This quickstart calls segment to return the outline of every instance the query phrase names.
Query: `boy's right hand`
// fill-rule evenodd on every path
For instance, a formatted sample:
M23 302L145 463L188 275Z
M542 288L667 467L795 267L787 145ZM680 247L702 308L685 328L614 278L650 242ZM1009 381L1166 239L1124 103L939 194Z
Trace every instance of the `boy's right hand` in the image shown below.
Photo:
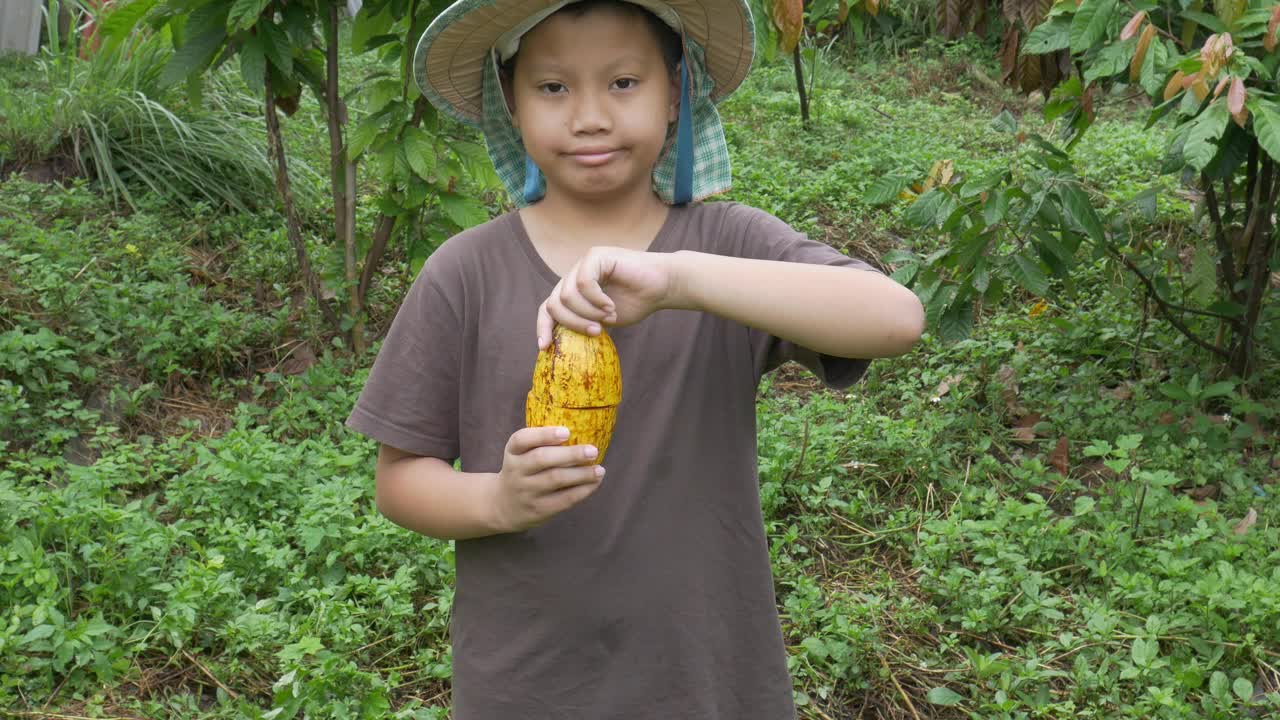
M505 448L502 468L497 475L494 508L496 526L503 532L516 532L535 527L582 501L597 489L604 474L604 468L589 462L599 454L593 445L564 445L570 434L567 428L550 426L522 428L511 435Z

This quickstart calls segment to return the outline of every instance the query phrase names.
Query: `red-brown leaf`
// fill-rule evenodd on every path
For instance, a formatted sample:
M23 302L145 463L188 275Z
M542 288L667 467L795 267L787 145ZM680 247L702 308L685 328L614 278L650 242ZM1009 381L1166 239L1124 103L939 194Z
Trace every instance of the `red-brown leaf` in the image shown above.
M1242 80L1239 78L1232 78L1230 89L1228 92L1228 108L1234 121L1243 129L1248 116L1245 106L1246 98L1246 90Z
M1126 41L1136 35L1147 15L1146 11L1137 11L1124 27L1119 38L1123 41Z
M1130 67L1130 82L1137 82L1140 78L1142 66L1147 52L1156 32L1154 24L1149 24L1144 29L1136 47L1135 54Z
M1267 31L1264 40L1264 46L1268 53L1275 51L1277 44L1277 30L1280 29L1280 5L1277 5L1273 10L1272 14L1267 27Z
M772 19L780 33L779 40L779 50L784 53L792 53L798 43L803 27L803 0L773 0L772 9Z

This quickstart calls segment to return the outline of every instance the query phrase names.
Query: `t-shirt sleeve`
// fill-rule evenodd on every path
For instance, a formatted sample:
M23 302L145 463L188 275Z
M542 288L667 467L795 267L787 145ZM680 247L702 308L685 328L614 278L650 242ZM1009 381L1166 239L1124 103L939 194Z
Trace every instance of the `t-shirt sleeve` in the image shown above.
M839 252L825 243L814 240L767 212L739 204L732 208L727 223L742 228L743 255L760 259L847 267L855 271L879 272L867 263ZM869 359L845 358L818 352L754 328L750 332L750 341L756 367L761 376L788 361L794 361L809 369L828 387L842 389L851 386L864 375L869 365ZM857 322L855 317L848 322Z
M462 341L460 316L444 289L448 273L434 267L430 259L412 284L388 331L360 395L347 421L347 426L379 442L413 454L435 457L452 462L459 456L459 345Z

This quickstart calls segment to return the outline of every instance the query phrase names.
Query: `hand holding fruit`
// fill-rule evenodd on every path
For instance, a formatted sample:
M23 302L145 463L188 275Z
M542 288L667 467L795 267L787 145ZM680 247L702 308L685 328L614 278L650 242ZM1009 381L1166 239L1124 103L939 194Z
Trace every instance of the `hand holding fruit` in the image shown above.
M677 287L673 253L650 253L611 247L597 247L592 249L569 270L538 309L536 324L539 350L547 348L552 340L552 328L558 324L582 334L595 336L602 332L604 325L623 326L640 321L656 310L672 307Z
M535 527L582 501L597 489L605 470L591 461L600 454L594 446L581 444L564 445L571 435L564 427L524 427L512 434L505 448L502 468L498 473L493 507L497 526L508 532L516 532Z

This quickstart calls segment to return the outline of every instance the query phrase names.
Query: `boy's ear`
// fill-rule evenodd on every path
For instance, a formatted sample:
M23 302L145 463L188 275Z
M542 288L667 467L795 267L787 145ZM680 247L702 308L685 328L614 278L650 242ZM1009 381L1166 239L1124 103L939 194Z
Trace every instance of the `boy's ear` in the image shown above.
M519 122L516 110L515 97L511 85L510 77L500 76L500 83L503 95L513 127L519 130Z

